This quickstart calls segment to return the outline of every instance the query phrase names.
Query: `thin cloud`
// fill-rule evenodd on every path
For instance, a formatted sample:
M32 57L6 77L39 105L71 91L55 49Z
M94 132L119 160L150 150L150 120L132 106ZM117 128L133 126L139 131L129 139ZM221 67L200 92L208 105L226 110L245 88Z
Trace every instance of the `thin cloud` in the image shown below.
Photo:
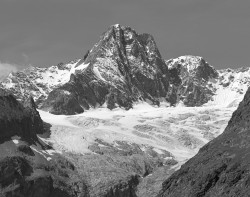
M1 81L5 78L12 72L14 72L18 70L18 66L14 64L12 64L0 62L0 81Z

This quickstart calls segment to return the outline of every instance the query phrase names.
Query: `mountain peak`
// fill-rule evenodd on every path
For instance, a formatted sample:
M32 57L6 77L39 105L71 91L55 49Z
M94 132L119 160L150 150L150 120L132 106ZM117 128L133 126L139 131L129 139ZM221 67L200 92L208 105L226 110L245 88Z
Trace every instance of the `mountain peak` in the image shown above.
M250 82L248 78L248 69L232 70L230 72L222 71L216 71L203 57L190 55L186 55L165 61L163 60L156 43L152 35L145 33L139 34L131 27L114 24L109 27L107 31L103 33L99 41L81 59L77 59L66 64L62 63L56 66L52 66L48 68L40 68L34 67L12 74L4 81L0 85L11 92L20 100L24 101L31 95L38 106L57 114L65 113L68 114L80 113L87 109L107 104L108 108L121 107L128 109L132 107L134 102L142 100L158 105L163 98L172 105L182 103L186 106L200 106L212 101L217 104L222 103L227 105L233 102L238 104L236 97L241 97L247 86ZM224 93L220 94L225 89L230 90L233 96L225 102Z
M190 76L190 75L206 80L206 81L210 79L211 78L217 78L218 76L218 72L213 68L215 67L211 66L208 62L206 62L204 58L199 56L185 55L186 56L181 56L177 58L171 59L166 61L166 63L168 66L170 70L175 69L177 69L179 73L183 76L186 75Z
M115 24L113 25L112 25L108 28L115 29L113 30L118 29L124 29L126 27L119 24Z
M110 26L109 29L111 28L116 29L133 29L129 26L127 26L119 24L114 24Z
M160 54L155 42L152 36L148 34L138 34L131 27L127 27L117 24L109 27L109 29L102 35L100 40L95 44L86 57L79 61L88 67L78 73L75 73L74 79L74 83L69 83L53 92L44 106L47 109L54 113L65 113L68 109L62 108L60 112L54 107L51 108L51 105L56 106L59 104L54 104L55 97L64 97L61 95L67 93L67 102L65 106L69 105L73 106L79 111L102 105L106 102L109 109L119 106L128 109L132 107L134 101L143 100L148 100L155 104L159 104L158 98L162 97L166 97L168 86L168 70L166 65ZM76 101L75 99L76 95L82 95L81 99ZM65 102L58 98L58 101ZM86 84L84 87L80 84Z
M115 25L110 25L116 28L117 28L121 25L119 24L113 24Z

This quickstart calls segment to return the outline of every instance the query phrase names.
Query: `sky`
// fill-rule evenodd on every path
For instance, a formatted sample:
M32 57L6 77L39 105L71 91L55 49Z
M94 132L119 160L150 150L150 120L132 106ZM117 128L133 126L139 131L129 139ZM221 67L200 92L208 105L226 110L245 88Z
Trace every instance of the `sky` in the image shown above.
M125 26L130 26L139 33L149 33L153 35L163 58L168 59L177 57L183 55L196 55L204 57L206 61L218 69L230 67L233 68L245 66L250 66L249 62L250 42L250 0L214 0L0 0L0 74L22 69L30 65L43 67L55 65L61 62L66 62L83 57L86 52L99 40L101 34L107 30L109 26L118 23Z

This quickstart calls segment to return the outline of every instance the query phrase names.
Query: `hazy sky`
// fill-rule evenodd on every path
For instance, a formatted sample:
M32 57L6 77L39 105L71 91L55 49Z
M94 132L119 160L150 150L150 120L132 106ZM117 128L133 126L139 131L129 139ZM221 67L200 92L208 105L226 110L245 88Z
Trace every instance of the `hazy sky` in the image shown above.
M61 62L66 62L81 57L98 41L100 36L110 25L118 23L122 25L130 26L135 29L138 33L149 33L153 35L157 43L162 56L167 59L189 54L202 56L211 64L218 68L245 66L250 66L249 62L250 48L250 0L0 0L0 63L0 69L5 68L9 71L31 64L37 66L46 66L55 65Z

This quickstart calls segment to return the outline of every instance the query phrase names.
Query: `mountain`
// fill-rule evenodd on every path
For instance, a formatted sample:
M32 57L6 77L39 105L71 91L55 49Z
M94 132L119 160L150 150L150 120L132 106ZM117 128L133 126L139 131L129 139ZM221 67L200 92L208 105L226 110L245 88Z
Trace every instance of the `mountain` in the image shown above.
M171 101L170 99L171 104L183 103L186 106L200 106L208 102L212 98L215 93L213 87L209 86L209 80L216 80L219 76L218 72L201 57L195 56L182 56L175 59L171 59L165 62L169 68L170 76L170 92L169 90Z
M20 101L26 101L31 95L35 101L38 105L47 98L49 93L54 89L66 83L70 80L70 75L75 72L75 66L81 59L75 60L70 62L66 64L58 64L57 66L53 66L46 68L33 67L29 67L21 71L11 73L6 79L1 82L0 86L4 89L10 92Z
M42 108L48 110L52 113L57 114L73 114L83 112L85 109L94 108L105 104L110 109L117 107L122 107L126 109L132 108L134 102L142 100L151 102L158 105L161 98L165 98L168 92L169 80L169 73L166 65L159 52L155 42L152 36L148 34L138 34L131 28L118 25L113 25L102 35L100 41L81 59L69 64L60 64L60 66L53 66L49 68L29 68L23 71L11 74L5 81L1 83L2 87L12 92L18 99L22 100L30 95L33 96L37 104L41 104Z
M65 64L61 63L56 66L46 68L30 67L22 71L10 74L0 85L4 89L15 95L18 100L23 101L32 96L39 108L55 114L74 114L81 113L92 108L96 108L101 106L105 106L110 109L120 107L127 109L133 108L133 105L139 101L145 101L154 105L159 105L163 102L168 102L171 106L182 105L192 107L206 105L218 105L237 106L242 99L250 81L248 76L249 68L217 70L201 57L188 55L168 60L163 60L155 42L152 36L148 34L137 34L132 28L123 26L117 24L110 27L101 37L98 43L80 59L75 60Z
M249 184L250 161L249 158L249 126L249 117L250 108L249 104L250 100L250 88L246 93L243 100L233 114L224 132L219 136L201 148L198 154L187 162L182 167L163 183L161 194L157 195L160 197L166 196L170 197L175 196L212 196L216 197L229 196L249 196L250 191Z
M196 56L186 55L188 56L181 56L177 58L168 60L167 59L166 63L168 67L170 75L170 88L169 92L171 96L170 102L173 104L181 104L185 106L223 106L228 107L233 106L237 107L242 99L250 84L250 68L246 67L234 69L227 69L217 70L207 62L202 57Z
M137 34L134 30L129 27L125 27L118 25L112 25L101 37L100 41L90 50L85 59L83 59L77 64L83 64L84 66L72 75L70 81L62 86L53 90L49 95L47 100L43 104L42 108L48 110L52 113L57 114L67 114L82 113L85 109L94 108L106 104L109 110L119 106L128 109L132 108L133 102L141 100L148 100L155 104L159 104L159 98L166 97L169 83L168 78L169 73L167 67L158 50L155 42L152 36L148 34Z
M220 193L213 187L231 181L232 185L238 181L246 168L240 164L239 167L227 167L247 155L247 149L234 159L240 150L234 144L241 148L248 147L244 143L247 138L243 127L247 125L247 111L232 116L233 123L225 130L237 132L226 132L221 135L230 141L225 143L220 136L232 114L242 99L250 83L250 68L216 70L203 57L187 55L164 61L152 36L148 34L138 34L131 28L113 24L101 37L98 43L80 59L46 68L30 67L22 71L10 74L0 85L3 90L0 96L0 195L47 196L96 196L117 197L174 196L199 196ZM226 152L225 144L233 145L230 154ZM246 110L248 101L244 104L240 104L239 109ZM195 155L202 146L200 153L185 164L187 160ZM243 130L232 129L234 124ZM222 174L225 179L218 183ZM183 164L179 172L173 173ZM207 173L200 173L199 168ZM212 143L204 145L213 139Z

